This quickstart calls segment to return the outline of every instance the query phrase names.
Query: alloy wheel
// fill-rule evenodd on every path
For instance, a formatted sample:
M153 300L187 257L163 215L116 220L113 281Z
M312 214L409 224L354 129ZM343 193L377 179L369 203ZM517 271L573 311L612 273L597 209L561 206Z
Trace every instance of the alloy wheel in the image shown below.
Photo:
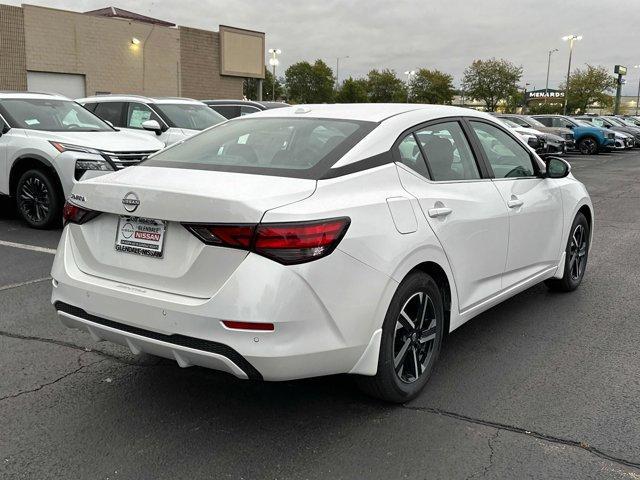
M41 179L35 176L29 176L22 184L19 193L20 206L23 213L26 216L34 223L39 223L45 220L49 213L51 200L47 186Z
M425 291L414 293L404 304L396 321L393 344L394 364L394 369L399 379L405 383L412 383L419 379L426 368L433 354L437 330L436 310L433 302Z
M588 139L584 139L581 143L580 148L582 154L590 154L588 155L595 153L597 146L596 141L590 138L586 138Z
M586 258L588 246L588 241L585 229L584 229L583 225L577 225L573 232L569 249L569 270L572 280L577 280L582 276L586 262Z

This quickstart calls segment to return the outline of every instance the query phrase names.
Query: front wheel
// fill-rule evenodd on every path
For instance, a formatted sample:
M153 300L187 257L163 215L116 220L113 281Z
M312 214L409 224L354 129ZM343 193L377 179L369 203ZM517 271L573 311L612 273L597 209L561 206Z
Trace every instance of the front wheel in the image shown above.
M568 292L574 290L580 285L585 273L588 258L590 238L590 232L589 225L585 217L582 213L578 213L575 218L573 223L571 229L565 252L565 260L563 276L561 279L549 279L545 283L551 290Z
M31 227L41 229L51 228L58 225L61 219L62 205L62 199L57 189L55 184L47 174L40 170L27 170L19 179L16 191L16 202L18 211L24 219Z
M396 403L406 402L416 397L428 381L440 351L443 336L444 318L442 295L436 283L427 273L415 272L405 278L398 288L388 309L383 326L377 374L372 377L358 377L358 384L368 394L383 400Z
M578 143L578 148L581 154L586 155L592 155L598 153L599 149L597 140L592 137L583 137Z

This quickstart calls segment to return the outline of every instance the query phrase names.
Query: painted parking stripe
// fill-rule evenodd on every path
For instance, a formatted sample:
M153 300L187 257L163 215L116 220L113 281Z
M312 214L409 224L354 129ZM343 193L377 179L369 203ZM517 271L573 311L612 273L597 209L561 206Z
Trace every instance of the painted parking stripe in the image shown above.
M44 277L42 278L36 279L18 283L6 285L4 286L0 286L0 291L2 291L16 288L24 286L42 282L51 280L51 277Z
M52 254L56 254L56 249L54 249L25 244L11 242L5 241L0 240L0 246L4 246L16 248L33 251L44 253Z

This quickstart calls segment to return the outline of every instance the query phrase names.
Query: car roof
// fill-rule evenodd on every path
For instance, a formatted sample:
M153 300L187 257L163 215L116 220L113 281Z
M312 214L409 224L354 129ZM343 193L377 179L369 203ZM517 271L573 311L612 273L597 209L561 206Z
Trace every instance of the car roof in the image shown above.
M439 118L455 116L476 116L484 118L494 118L490 115L470 109L444 105L416 104L361 103L359 104L314 104L290 106L285 108L271 109L253 115L264 117L279 117L322 118L377 122L381 122L392 117L416 112L426 121ZM250 118L250 115L243 118Z
M29 92L7 91L0 91L0 99L48 99L67 100L71 100L67 97L56 93L40 92Z
M132 101L153 104L202 104L202 102L191 98L175 97L151 97L139 95L113 94L106 95L99 95L82 98L75 100L80 103L92 102L121 101L125 101L129 102Z

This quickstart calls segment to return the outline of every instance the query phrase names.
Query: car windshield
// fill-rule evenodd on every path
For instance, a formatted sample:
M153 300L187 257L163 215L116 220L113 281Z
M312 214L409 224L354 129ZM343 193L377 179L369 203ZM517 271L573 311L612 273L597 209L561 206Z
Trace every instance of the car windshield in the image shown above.
M625 126L625 124L623 122L616 118L610 117L606 117L606 120L614 125L621 126Z
M500 117L500 120L504 123L511 128L522 128L522 126L511 120L507 118L504 118Z
M102 120L78 104L72 101L56 99L13 98L0 100L0 111L12 127L25 129L45 131L78 131L82 132L111 131L115 130Z
M163 103L153 105L163 116L167 118L172 126L179 128L195 130L203 130L210 127L227 120L227 119L206 105L182 103L172 104L167 104Z
M536 119L532 117L526 117L526 122L533 128L545 127L545 125L540 122Z
M282 118L252 118L248 117L226 122L171 147L150 158L144 165L251 173L311 178L324 172L365 135L375 127L376 123L333 119Z

